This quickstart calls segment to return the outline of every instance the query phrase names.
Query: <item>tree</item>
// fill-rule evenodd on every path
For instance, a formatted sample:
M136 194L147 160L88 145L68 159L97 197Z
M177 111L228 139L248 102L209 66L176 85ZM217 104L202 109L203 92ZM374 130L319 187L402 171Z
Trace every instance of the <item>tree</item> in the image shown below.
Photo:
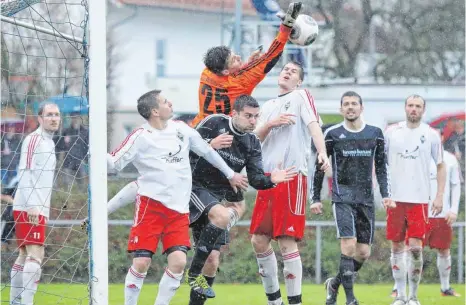
M408 1L397 0L392 7L383 11L382 16L385 35L385 44L391 46L379 61L374 70L374 74L379 81L406 82L446 82L450 83L464 80L465 42L465 21L464 17L465 5L464 1L448 0L426 2L421 0Z

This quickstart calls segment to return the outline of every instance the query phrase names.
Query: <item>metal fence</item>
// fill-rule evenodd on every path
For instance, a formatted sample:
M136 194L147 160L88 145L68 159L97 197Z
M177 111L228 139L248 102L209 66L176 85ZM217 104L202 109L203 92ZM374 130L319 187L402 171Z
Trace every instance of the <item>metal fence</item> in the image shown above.
M335 223L332 221L306 221L306 227L315 227L316 241L316 247L315 268L316 272L315 277L315 283L322 283L322 228L327 227L334 227ZM456 231L458 245L457 252L457 283L464 283L464 263L463 265L465 250L465 232L466 222L459 222L452 224ZM81 224L81 220L50 220L48 225L56 226L54 227L80 225ZM109 226L130 226L133 224L133 220L109 220ZM236 226L245 227L249 227L251 221L247 220L237 222ZM375 226L381 228L385 227L386 223L382 221L376 221Z

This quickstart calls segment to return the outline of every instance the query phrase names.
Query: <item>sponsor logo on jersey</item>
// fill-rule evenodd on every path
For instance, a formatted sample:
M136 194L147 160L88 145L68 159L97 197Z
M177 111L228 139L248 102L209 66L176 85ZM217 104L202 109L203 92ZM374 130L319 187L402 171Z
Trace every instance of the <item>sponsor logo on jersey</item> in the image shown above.
M217 151L217 152L222 158L231 162L231 163L235 163L240 165L244 165L245 164L245 160L237 157L233 155L229 152L222 149L218 150Z
M364 150L356 149L354 150L342 150L342 153L344 157L368 157L372 156L372 150L370 149Z
M180 152L182 148L180 144L178 149L179 150L174 153L170 152L169 152L168 156L161 157L167 162L165 163L178 163L182 161L184 159L181 157L176 156L180 153Z
M419 156L420 148L418 145L415 149L410 151L407 149L403 152L398 153L398 156L403 159L407 159L414 160L418 158Z

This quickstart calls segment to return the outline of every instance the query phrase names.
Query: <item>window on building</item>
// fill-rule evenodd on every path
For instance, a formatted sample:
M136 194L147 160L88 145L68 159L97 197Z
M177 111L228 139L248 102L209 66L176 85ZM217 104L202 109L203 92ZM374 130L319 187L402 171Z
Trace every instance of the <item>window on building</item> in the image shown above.
M165 74L166 60L166 41L163 39L157 39L156 42L156 76L159 77L163 77L167 74Z

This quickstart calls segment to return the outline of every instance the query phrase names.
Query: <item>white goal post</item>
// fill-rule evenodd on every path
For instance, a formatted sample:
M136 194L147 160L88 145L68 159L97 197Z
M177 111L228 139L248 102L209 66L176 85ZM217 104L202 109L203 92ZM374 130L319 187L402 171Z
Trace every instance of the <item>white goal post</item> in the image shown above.
M106 0L89 0L89 40L90 44L89 53L89 122L90 184L91 189L90 196L91 203L89 212L91 229L90 252L90 277L91 297L90 304L103 305L108 305L108 246L107 187L107 165L106 161L107 149L107 111L106 70Z

